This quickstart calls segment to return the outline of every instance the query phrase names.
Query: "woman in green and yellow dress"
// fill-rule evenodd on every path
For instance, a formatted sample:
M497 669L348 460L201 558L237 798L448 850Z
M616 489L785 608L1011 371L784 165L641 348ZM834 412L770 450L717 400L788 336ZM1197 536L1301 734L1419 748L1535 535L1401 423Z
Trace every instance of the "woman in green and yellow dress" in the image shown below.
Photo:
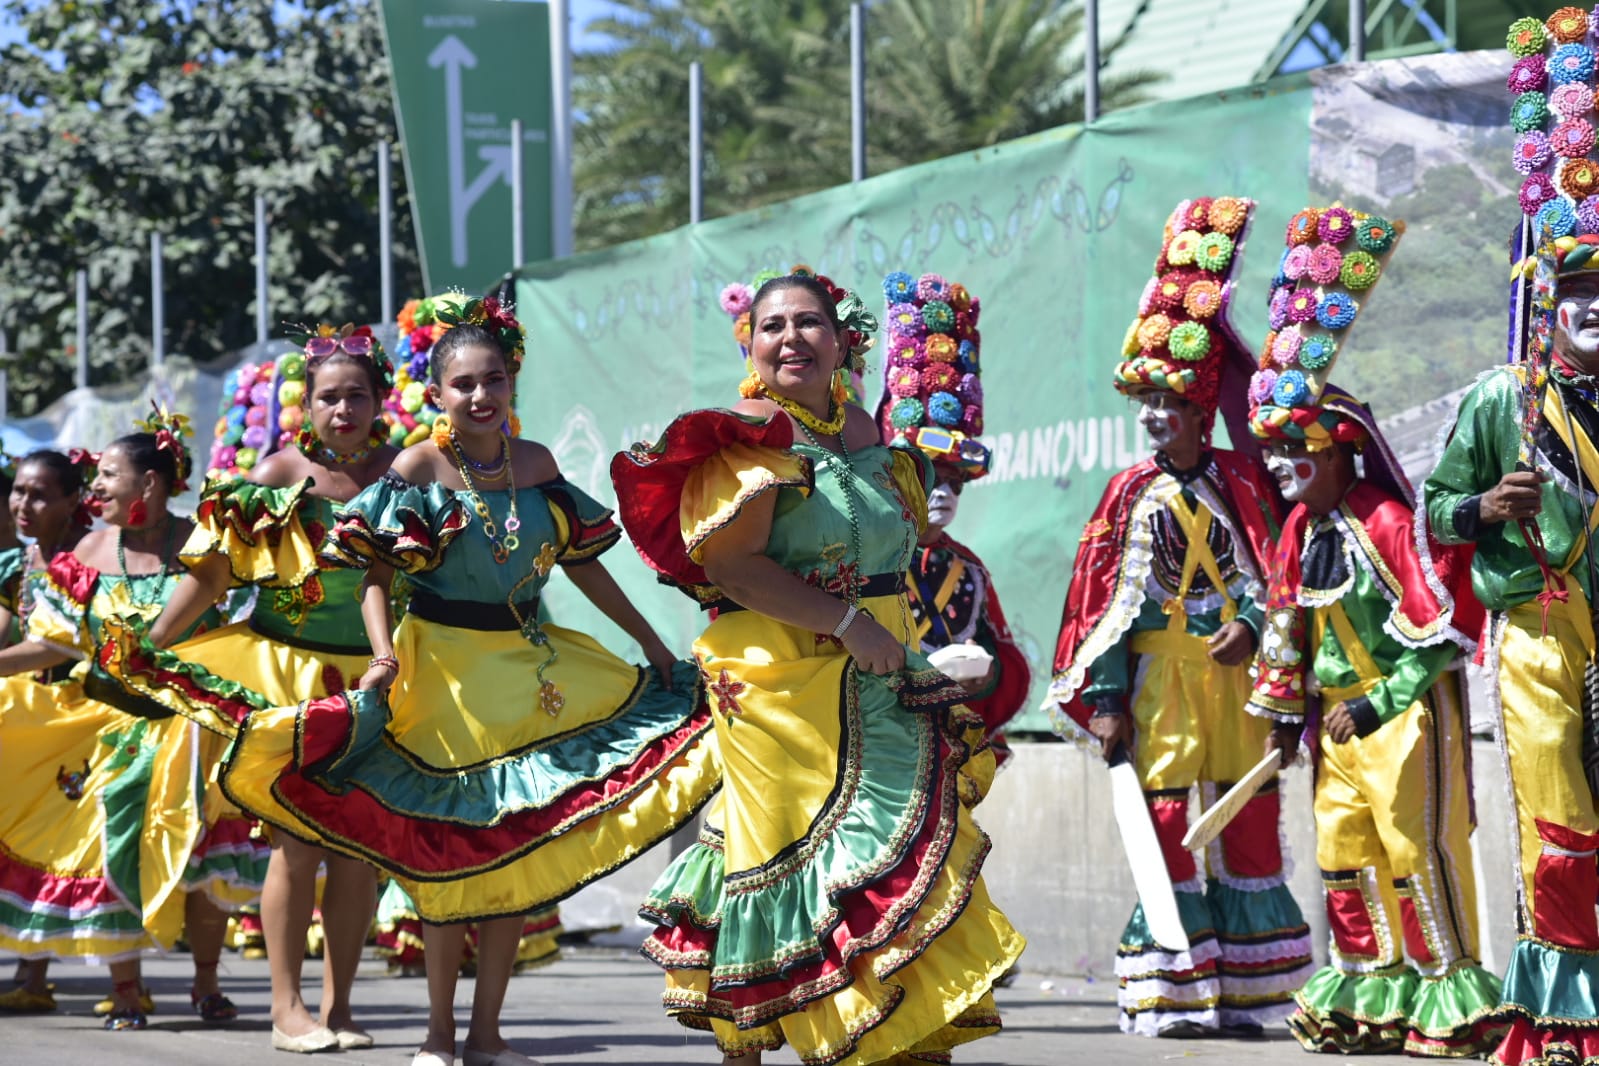
M229 1022L237 1013L216 982L225 918L223 910L250 901L259 893L266 855L250 836L250 823L230 807L210 780L226 741L152 703L125 694L100 668L94 656L105 620L114 616L152 618L160 612L178 580L177 553L190 524L168 512L167 500L188 474L190 459L181 439L183 420L159 415L136 433L120 438L102 453L91 491L106 524L49 562L30 607L25 642L0 652L0 672L12 678L0 687L0 777L13 784L0 808L0 946L28 957L109 961L114 993L107 1029L139 1029L147 1024L140 999L139 954L147 949L169 950L185 930L196 968L191 1003L206 1022ZM68 681L39 686L14 676L60 665L79 659ZM213 627L220 618L208 610L194 626Z
M70 554L92 520L83 502L85 453L76 453L77 458L52 450L38 450L29 454L5 473L6 519L14 535L19 532L31 542L0 552L0 647L9 647L20 641L47 569L58 554ZM49 958L22 957L18 963L13 988L0 995L0 1011L34 1013L53 1011L56 1007L52 989L47 980ZM52 671L11 679L2 684L46 683L65 679L67 671L59 666Z
M361 614L359 573L319 562L317 552L334 521L334 511L382 476L397 455L376 415L393 376L388 357L368 329L320 327L303 345L304 367L306 424L292 446L270 456L244 478L213 482L202 492L194 533L178 555L189 571L144 641L134 628L109 627L105 667L129 689L231 740L238 733L237 708L224 697L242 686L277 705L341 693L367 670L371 652ZM275 833L260 911L272 984L272 1047L294 1053L370 1047L373 1039L353 1022L349 996L375 906L377 873L372 866L288 834ZM321 899L325 977L319 1018L311 1014L301 996L301 972L317 894L318 868L327 864ZM249 619L173 644L206 609L232 588L252 587L258 591Z
M478 921L477 975L465 1066L519 1066L533 1061L509 1049L499 1031L499 1016L526 914L550 904L635 857L688 821L716 786L709 718L692 665L674 659L596 558L620 537L606 510L563 480L547 448L505 431L522 344L520 326L496 302L473 300L451 310L452 328L434 348L430 397L447 415L429 440L404 451L385 475L344 508L325 551L364 571L362 610L375 656L357 691L278 708L252 694L237 697L254 705L223 775L228 794L275 827L381 865L402 883L422 917L430 1004L428 1035L413 1063L438 1066L455 1062L454 993L468 921ZM628 665L582 634L537 622L539 592L557 567L643 648L651 667ZM391 632L391 581L396 570L408 574L412 589L399 630Z
M964 692L906 646L912 631L901 580L925 519L931 466L916 449L882 447L871 415L844 402L840 375L875 324L854 295L836 294L814 276L795 274L763 284L751 308L750 376L734 409L692 411L674 421L657 444L619 455L612 465L624 524L644 559L714 613L694 648L714 706L724 788L700 838L658 880L641 913L659 926L643 950L666 971L665 1007L685 1025L712 1030L727 1064L756 1065L763 1051L789 1043L805 1064L948 1062L950 1047L998 1030L991 987L1019 956L1024 942L989 900L979 873L989 843L969 814L994 771L981 718L960 704Z

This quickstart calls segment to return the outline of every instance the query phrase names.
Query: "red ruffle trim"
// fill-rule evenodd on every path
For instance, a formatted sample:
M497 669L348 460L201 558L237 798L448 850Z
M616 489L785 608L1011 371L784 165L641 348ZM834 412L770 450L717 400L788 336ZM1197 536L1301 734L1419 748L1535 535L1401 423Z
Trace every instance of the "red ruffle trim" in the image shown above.
M1550 1066L1582 1066L1599 1061L1599 1029L1593 1028L1536 1026L1526 1017L1514 1017L1508 1031L1492 1057L1492 1061L1512 1066L1519 1064L1546 1064Z
M680 727L650 744L637 758L606 778L580 783L541 808L511 813L494 825L474 825L415 817L394 811L373 795L356 787L342 793L330 792L301 771L343 753L349 737L352 713L343 694L307 702L301 709L301 749L304 766L284 772L272 786L277 799L320 833L386 869L416 881L448 881L498 868L532 851L551 834L625 802L711 730L710 710L704 702Z
M58 876L34 867L0 851L0 894L26 901L32 904L67 910L80 910L124 905L104 876Z
M610 471L617 490L619 516L641 558L653 569L676 584L693 587L710 585L703 568L689 557L682 537L679 510L683 487L689 475L715 453L735 444L784 450L793 445L793 425L787 417L761 421L723 409L704 409L683 413L669 425L655 445L638 444L613 458Z

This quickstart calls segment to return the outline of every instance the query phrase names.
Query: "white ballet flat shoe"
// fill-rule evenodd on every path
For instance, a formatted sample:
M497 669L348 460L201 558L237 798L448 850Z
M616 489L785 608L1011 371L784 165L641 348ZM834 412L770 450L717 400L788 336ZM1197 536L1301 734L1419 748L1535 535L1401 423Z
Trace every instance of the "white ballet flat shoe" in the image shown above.
M504 1049L497 1053L490 1053L468 1048L464 1051L463 1066L544 1066L540 1061L528 1057L509 1048Z

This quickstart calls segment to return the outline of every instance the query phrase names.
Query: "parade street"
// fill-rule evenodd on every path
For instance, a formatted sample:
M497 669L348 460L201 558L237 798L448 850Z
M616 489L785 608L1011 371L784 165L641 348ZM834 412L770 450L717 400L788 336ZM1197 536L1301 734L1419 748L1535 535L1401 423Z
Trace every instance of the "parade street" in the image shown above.
M53 1014L0 1016L0 1064L22 1066L93 1063L97 1066L173 1066L190 1063L223 1066L289 1066L296 1058L269 1048L269 981L266 961L243 961L231 952L223 957L223 986L242 1011L238 1023L224 1027L206 1027L187 1007L190 961L187 955L145 960L146 979L156 996L158 1009L145 1032L106 1033L91 1011L108 986L104 969L62 965L52 968L59 1011ZM560 963L512 980L503 1020L504 1032L516 1048L547 1063L715 1064L719 1058L708 1036L683 1029L659 1012L660 971L635 955L622 937L611 937L607 946L569 948ZM1052 1066L1063 1063L1121 1064L1212 1061L1217 1064L1303 1062L1305 1054L1283 1029L1274 1029L1266 1039L1166 1041L1129 1037L1118 1032L1114 983L1047 977L1024 971L1011 988L997 991L1005 1025L1004 1033L955 1052L959 1066ZM387 978L381 959L367 958L353 991L358 1017L378 1041L374 1049L324 1058L338 1066L406 1066L423 1035L426 1010L425 985L420 978ZM314 1004L320 988L320 961L306 960L306 996ZM456 997L462 1021L474 985L463 977ZM798 1062L788 1049L765 1057L769 1066Z

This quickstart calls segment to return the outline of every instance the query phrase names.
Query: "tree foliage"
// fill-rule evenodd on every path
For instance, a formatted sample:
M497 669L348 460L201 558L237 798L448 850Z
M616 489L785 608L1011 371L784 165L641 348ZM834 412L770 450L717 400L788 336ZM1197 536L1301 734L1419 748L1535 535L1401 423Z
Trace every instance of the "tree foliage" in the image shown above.
M332 0L289 20L275 0L96 0L43 4L25 0L0 0L0 11L27 35L0 57L0 317L16 355L10 373L13 410L27 414L71 387L74 365L74 274L81 266L89 271L91 382L98 384L136 376L150 353L150 233L159 231L165 239L167 351L203 360L255 340L253 198L265 195L271 221L269 264L273 332L285 321L372 321L379 312L376 146L397 138L376 0ZM420 275L410 243L402 167L395 166L396 283L402 292L420 287Z
M590 23L587 30L614 39L616 45L577 56L574 99L579 115L574 148L578 246L594 248L670 229L689 220L688 71L692 60L703 64L704 215L710 217L745 210L840 183L849 178L849 0L612 0L618 15ZM1081 9L1065 0L876 0L868 14L868 160L874 173L995 143L1082 119ZM1101 98L1106 109L1137 103L1147 76L1106 81Z

